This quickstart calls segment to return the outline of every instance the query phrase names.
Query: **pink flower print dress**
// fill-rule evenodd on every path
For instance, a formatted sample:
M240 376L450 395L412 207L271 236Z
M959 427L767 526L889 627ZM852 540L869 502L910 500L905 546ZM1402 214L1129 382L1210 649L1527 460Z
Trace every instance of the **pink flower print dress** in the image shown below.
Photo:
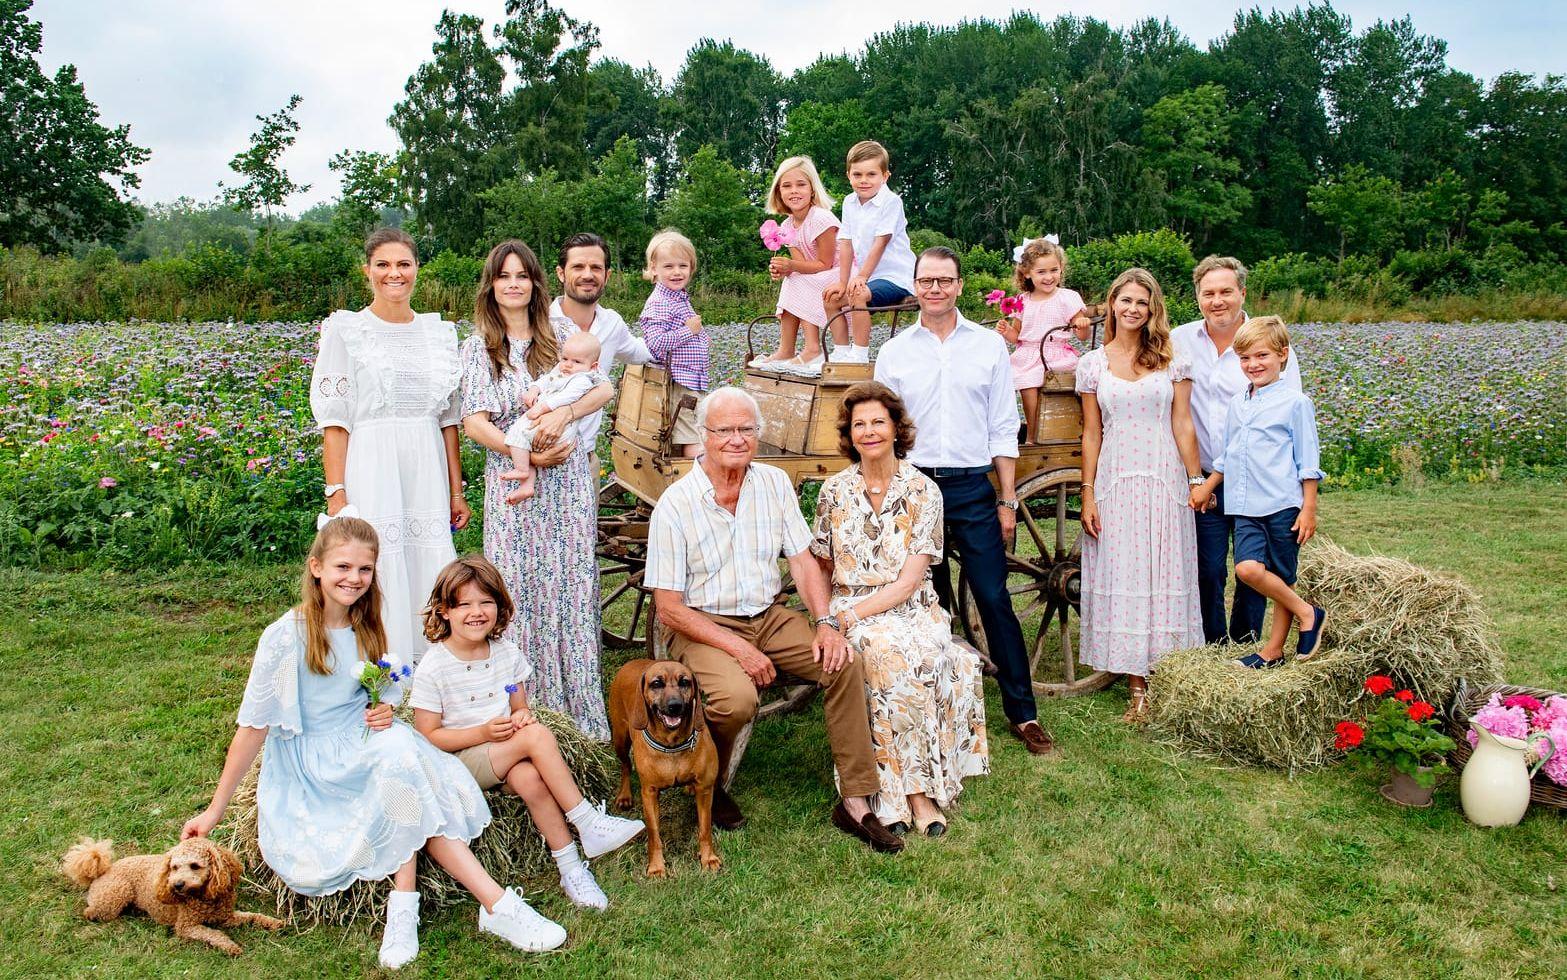
M1058 333L1041 347L1041 342L1052 329L1067 324L1085 305L1077 291L1059 287L1050 297L1037 301L1025 295L1019 343L1011 355L1015 387L1019 390L1037 388L1043 385L1046 369L1067 372L1074 370L1078 363L1078 354L1068 341L1068 334Z
M827 316L822 298L824 291L838 282L839 274L836 263L819 272L807 274L791 273L782 279L776 313L791 313L802 321L821 327L826 326ZM813 206L803 223L795 225L792 216L786 222L796 230L798 241L796 246L807 260L818 261L823 260L816 252L816 240L825 230L842 228L839 219L828 209Z
M1151 372L1132 382L1111 373L1102 347L1084 354L1076 370L1076 391L1097 395L1102 422L1102 442L1093 486L1103 528L1098 539L1083 534L1080 662L1097 669L1146 677L1164 653L1203 645L1197 578L1195 519L1189 507L1187 477L1172 431L1173 383L1190 378L1190 362L1181 357L1166 370Z

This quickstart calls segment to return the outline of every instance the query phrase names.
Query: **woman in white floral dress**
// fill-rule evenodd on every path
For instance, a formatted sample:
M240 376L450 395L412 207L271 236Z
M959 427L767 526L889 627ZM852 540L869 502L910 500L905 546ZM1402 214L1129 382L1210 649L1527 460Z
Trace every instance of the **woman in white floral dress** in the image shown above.
M322 433L327 514L334 515L350 502L375 529L381 543L376 575L384 598L383 618L392 655L413 664L423 651L421 610L440 570L455 557L451 532L467 525L471 511L463 498L458 436L457 393L460 371L455 328L436 313L415 314L410 305L418 268L414 240L399 229L380 229L367 239L365 271L374 301L362 311L336 311L324 322L310 389L311 408Z
M1147 677L1164 653L1203 644L1198 588L1195 516L1189 505L1190 481L1202 482L1194 425L1190 410L1190 364L1173 351L1161 289L1150 273L1134 267L1117 278L1107 293L1106 344L1084 356L1076 368L1076 388L1083 402L1082 589L1080 660L1088 666L1127 675L1132 696L1124 719L1135 724L1147 718Z
M596 553L598 471L595 445L566 445L559 441L569 423L602 407L614 393L608 382L597 385L575 403L541 418L534 437L535 495L520 506L504 502L515 476L504 430L526 410L521 398L534 379L554 368L562 337L549 318L550 297L540 262L526 244L512 239L494 247L485 262L476 302L475 331L461 346L461 413L465 434L486 449L484 501L484 554L501 572L517 609L505 637L528 653L536 669L527 690L532 704L567 714L590 737L608 741L609 732L599 660L599 581Z
M845 394L839 425L841 445L852 465L825 481L818 499L813 550L833 580L832 610L840 619L852 648L863 658L880 789L872 801L878 820L891 828L913 826L931 837L946 832L946 819L941 809L956 800L965 777L988 773L988 748L980 664L977 655L953 642L950 619L937 601L929 567L942 553L942 498L936 484L903 459L913 446L914 428L899 397L880 382L866 382L851 387Z

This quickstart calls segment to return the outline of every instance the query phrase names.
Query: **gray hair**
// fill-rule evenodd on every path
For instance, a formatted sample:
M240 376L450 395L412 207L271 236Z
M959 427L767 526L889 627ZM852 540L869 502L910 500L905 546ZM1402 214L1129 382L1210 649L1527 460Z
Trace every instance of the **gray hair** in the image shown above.
M736 386L721 386L710 391L697 402L695 419L698 426L705 428L708 414L711 407L719 402L733 400L742 402L749 408L756 423L759 427L763 425L763 418L759 402L748 392Z

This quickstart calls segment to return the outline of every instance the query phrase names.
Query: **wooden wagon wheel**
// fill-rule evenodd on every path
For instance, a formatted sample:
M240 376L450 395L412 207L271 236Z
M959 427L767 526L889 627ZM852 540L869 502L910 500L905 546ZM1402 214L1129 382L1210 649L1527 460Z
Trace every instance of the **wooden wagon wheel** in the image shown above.
M646 647L653 613L651 595L642 585L646 561L648 522L652 511L612 477L600 488L596 553L599 562L601 621L601 639L605 647L615 649Z
M1076 650L1080 601L1080 470L1073 468L1042 472L1028 478L1016 489L1020 501L1016 541L1008 556L1008 590L1022 628L1036 694L1045 697L1066 697L1090 693L1110 685L1116 675L1098 670L1079 677ZM985 648L984 628L965 575L959 577L959 595L966 630L977 647Z

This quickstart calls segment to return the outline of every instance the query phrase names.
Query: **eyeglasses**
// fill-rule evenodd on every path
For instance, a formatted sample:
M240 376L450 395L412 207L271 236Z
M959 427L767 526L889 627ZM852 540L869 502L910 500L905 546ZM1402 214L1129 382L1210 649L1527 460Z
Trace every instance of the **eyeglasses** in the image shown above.
M951 288L960 280L956 277L926 277L914 279L914 285L922 291L930 291L938 288L944 291Z
M707 432L718 437L724 442L738 436L746 440L756 438L759 432L759 427L755 425L716 428L706 426L702 426Z

